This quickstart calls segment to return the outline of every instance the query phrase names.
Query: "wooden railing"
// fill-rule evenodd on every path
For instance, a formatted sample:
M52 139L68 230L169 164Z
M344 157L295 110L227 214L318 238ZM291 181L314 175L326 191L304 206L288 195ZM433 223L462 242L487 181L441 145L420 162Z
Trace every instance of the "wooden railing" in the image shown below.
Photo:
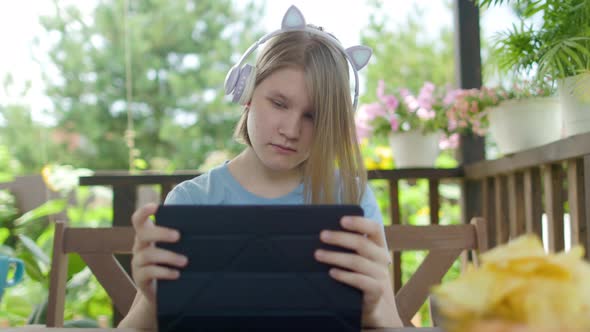
M572 137L540 147L518 153L501 159L479 162L463 167L465 179L480 181L482 189L481 215L488 220L488 230L490 247L506 242L514 237L526 232L533 232L542 237L542 225L543 213L546 217L547 247L552 251L559 251L564 249L565 240L564 217L565 212L569 212L569 241L573 244L581 244L585 247L587 259L590 246L590 235L588 231L590 224L590 133ZM566 201L569 209L564 211Z
M564 203L568 201L571 228L570 237L572 244L581 243L586 249L590 248L590 235L587 230L590 225L590 134L584 134L562 140L545 146L522 152L501 159L484 161L452 169L401 169L368 171L369 180L387 180L389 189L391 224L401 224L399 194L399 180L427 179L429 183L429 204L430 222L437 225L440 200L438 190L441 181L473 181L481 183L481 202L463 199L463 211L475 209L464 204L474 204L478 214L488 220L489 246L493 247L525 232L533 232L542 237L542 217L546 214L548 243L549 250L560 250L564 248L565 239L564 224ZM161 202L174 185L198 175L194 170L170 174L154 174L146 173L130 175L126 172L109 172L80 178L80 186L104 185L113 187L113 225L118 226L128 225L132 214L136 207L138 187L146 185L159 185ZM397 290L401 285L401 259L397 254L394 258L394 283ZM462 218L464 223L472 217L463 213Z
M152 174L146 173L130 175L126 172L105 172L90 176L80 178L80 185L86 186L103 185L113 187L113 226L128 226L132 215L137 206L138 190L140 186L151 185L159 185L160 201L163 201L174 185L200 174L196 172L186 171L172 174ZM438 224L439 216L440 197L438 192L440 181L451 179L459 180L463 174L460 168L446 169L420 169L373 170L368 172L368 180L384 180L388 182L389 191L391 224L402 224L400 212L399 194L399 180L425 179L429 180L429 207L431 224ZM401 286L401 258L399 253L395 253L393 257L394 285L397 291ZM121 261L124 266L129 264L125 261Z

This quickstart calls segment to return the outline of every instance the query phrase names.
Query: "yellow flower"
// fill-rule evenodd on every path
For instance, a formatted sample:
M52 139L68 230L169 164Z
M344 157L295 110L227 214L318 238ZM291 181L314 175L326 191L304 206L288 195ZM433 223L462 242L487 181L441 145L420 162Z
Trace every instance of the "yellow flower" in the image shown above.
M418 210L416 214L419 216L428 216L430 212L429 207L424 207L419 210Z
M365 157L364 159L364 163L367 170L371 170L378 169L378 165L373 159L369 157Z

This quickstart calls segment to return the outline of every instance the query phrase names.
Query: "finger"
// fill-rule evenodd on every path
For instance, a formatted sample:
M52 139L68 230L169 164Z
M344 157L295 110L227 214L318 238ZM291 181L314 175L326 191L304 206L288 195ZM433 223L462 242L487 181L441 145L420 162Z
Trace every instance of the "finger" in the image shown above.
M177 270L155 265L151 265L140 269L137 272L138 277L137 282L145 296L152 301L155 300L155 295L154 280L174 280L180 278L180 272Z
M320 234L320 239L325 243L356 251L360 255L372 261L378 262L385 265L389 263L390 259L388 251L382 247L381 247L366 237L357 233L324 230Z
M133 264L138 268L148 265L162 264L171 266L180 267L185 267L188 262L188 260L185 256L166 250L154 247L149 247L134 255L133 260Z
M358 233L362 234L366 234L368 238L378 245L385 248L386 246L383 225L365 218L357 216L346 216L341 219L341 224L344 229Z
M365 299L369 301L376 300L383 294L384 290L381 282L362 274L343 270L336 268L332 268L329 272L330 276L336 280L355 288L361 290Z
M382 280L387 277L387 268L381 265L371 261L357 254L345 253L324 250L318 249L314 255L317 260L323 263L335 266L353 271L367 276L377 280Z
M169 228L158 226L154 226L152 227L147 227L139 230L136 235L139 241L148 243L155 242L177 242L180 238L180 234L177 230Z
M155 203L148 203L135 211L132 216L131 219L133 225L136 229L144 224L149 220L149 216L155 214L159 206Z

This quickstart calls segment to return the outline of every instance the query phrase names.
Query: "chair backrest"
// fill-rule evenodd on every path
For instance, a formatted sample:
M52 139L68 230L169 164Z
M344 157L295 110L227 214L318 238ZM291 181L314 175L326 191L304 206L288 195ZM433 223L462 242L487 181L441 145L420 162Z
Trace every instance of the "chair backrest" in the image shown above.
M51 269L49 295L47 311L47 327L63 327L68 261L68 254L77 253L83 259L112 300L113 304L120 314L126 315L130 308L136 294L136 288L128 273L120 265L114 254L131 254L135 233L133 227L85 228L69 228L65 222L56 222Z
M133 227L91 228L69 228L65 222L56 222L47 314L47 327L59 327L63 326L68 258L67 254L76 253L84 260L112 300L115 307L122 316L126 315L132 304L137 291L131 278L115 258L113 254L131 254L135 234ZM426 250L430 252L415 272L396 294L396 302L400 316L405 325L411 325L411 319L428 298L430 287L440 282L457 258L466 250L481 252L487 250L487 238L485 221L481 218L474 218L470 224L458 225L432 225L426 226L392 225L385 228L389 249L394 252L417 250Z
M482 252L487 250L487 237L485 220L481 218L473 218L470 224L454 225L430 225L426 226L392 225L385 228L386 236L389 248L392 252L411 251L428 251L428 255L410 278L396 293L396 300L398 312L405 326L412 326L411 320L428 298L431 287L441 282L442 278L461 254L467 250L471 250L475 252ZM475 264L477 264L477 256L473 255Z

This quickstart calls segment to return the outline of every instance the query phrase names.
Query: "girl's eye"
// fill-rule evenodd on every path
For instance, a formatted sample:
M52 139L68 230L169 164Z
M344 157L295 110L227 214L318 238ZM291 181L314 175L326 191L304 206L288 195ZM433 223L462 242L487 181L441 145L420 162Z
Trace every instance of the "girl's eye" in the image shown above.
M275 100L271 100L272 103L275 107L280 108L285 108L285 105L284 104L280 102Z
M314 119L314 114L312 113L307 113L303 116L307 119L312 120Z

